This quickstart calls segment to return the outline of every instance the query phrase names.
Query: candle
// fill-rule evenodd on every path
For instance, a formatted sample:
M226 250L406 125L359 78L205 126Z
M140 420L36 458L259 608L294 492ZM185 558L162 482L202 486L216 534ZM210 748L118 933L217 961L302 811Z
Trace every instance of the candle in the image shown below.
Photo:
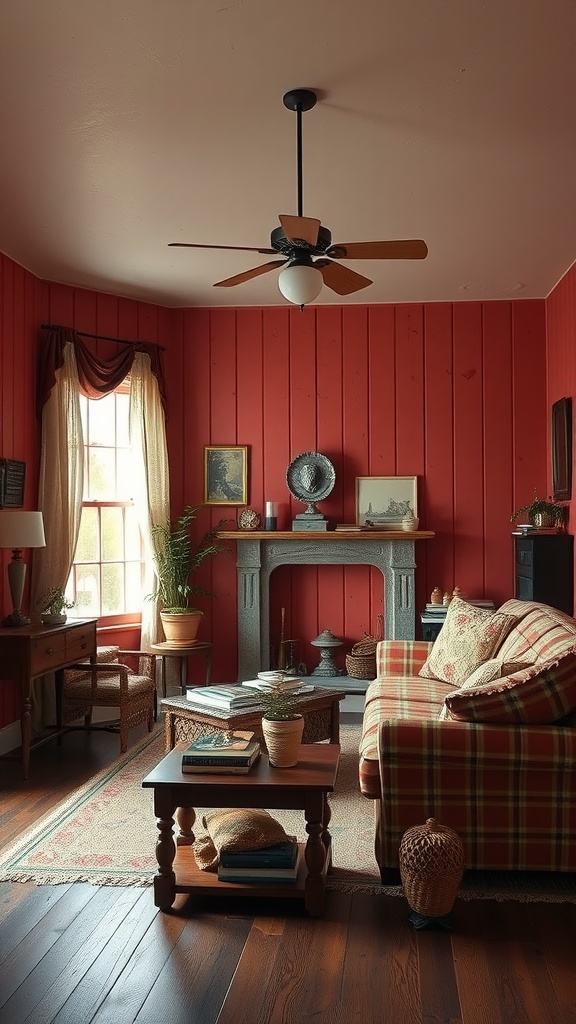
M270 501L266 501L265 506L265 529L268 531L274 531L277 527L277 523L276 502Z

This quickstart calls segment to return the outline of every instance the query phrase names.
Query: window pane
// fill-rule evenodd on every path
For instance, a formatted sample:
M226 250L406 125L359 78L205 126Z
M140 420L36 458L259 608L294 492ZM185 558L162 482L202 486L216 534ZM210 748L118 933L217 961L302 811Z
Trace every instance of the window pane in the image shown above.
M115 451L111 449L95 449L89 448L88 453L89 475L89 494L87 500L97 501L114 500L116 494Z
M98 584L99 568L97 565L84 565L76 567L75 613L79 616L94 617L99 614L99 588Z
M105 446L115 446L116 418L115 414L116 406L115 396L113 392L101 399L90 401L89 418L89 436L86 440L92 445Z
M101 557L102 561L106 562L123 560L123 507L103 507L101 510L101 545L102 553Z
M117 438L116 442L118 447L129 448L129 395L121 394L116 394L116 400L117 430Z
M133 481L132 483L133 458L129 449L117 449L118 483L116 499L124 501L132 501L134 494Z
M80 531L75 556L75 562L93 562L99 560L99 546L98 513L98 509L84 507L81 514Z
M125 515L125 558L130 559L141 560L142 557L140 528L135 510L133 506L129 506L124 509Z
M138 562L128 562L126 565L126 612L134 611L141 614L143 601L147 597L143 592L143 587L142 578L143 572L142 563Z
M124 611L124 566L117 563L102 566L102 614L112 615L117 614L122 614Z

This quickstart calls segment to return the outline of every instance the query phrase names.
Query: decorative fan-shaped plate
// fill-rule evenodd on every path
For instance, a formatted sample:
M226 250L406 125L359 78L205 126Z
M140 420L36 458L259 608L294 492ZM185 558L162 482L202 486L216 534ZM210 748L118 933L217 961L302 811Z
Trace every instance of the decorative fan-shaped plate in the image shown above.
M302 502L317 502L326 498L331 492L335 484L336 477L334 468L328 457L316 452L306 452L297 456L290 464L287 470L286 481L291 494Z

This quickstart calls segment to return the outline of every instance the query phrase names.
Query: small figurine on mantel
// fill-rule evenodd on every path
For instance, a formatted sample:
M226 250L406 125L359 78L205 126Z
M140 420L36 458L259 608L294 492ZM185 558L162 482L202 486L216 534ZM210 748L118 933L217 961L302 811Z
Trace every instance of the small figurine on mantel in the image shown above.
M453 590L452 595L452 597L457 597L461 598L462 596L462 592L460 587L456 586Z
M431 604L438 605L442 605L442 593L439 587L435 587L431 594Z
M448 592L444 592L442 603L444 607L449 605L452 598L452 594L451 596Z

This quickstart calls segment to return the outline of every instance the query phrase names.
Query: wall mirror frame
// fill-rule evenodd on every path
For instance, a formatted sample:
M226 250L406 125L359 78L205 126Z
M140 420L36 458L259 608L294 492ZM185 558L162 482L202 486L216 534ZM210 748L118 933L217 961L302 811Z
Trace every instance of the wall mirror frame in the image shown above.
M553 403L552 408L551 434L552 452L552 472L553 494L554 500L567 500L571 499L572 481L572 407L571 398L563 398Z

